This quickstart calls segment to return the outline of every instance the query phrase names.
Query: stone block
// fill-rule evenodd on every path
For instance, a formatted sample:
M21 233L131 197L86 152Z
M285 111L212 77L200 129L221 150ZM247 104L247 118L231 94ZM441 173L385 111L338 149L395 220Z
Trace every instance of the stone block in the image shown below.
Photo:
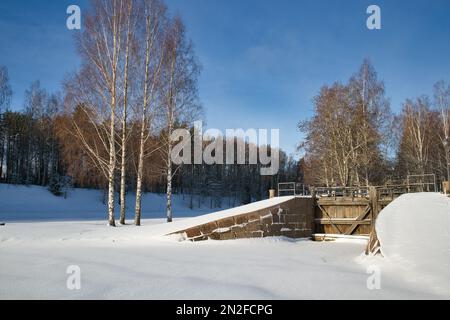
M199 227L195 227L193 228L187 229L185 232L187 237L190 238L194 238L202 235L202 233Z
M224 218L226 219L218 220L217 223L218 228L227 228L232 226L236 224L235 223L234 218Z
M200 236L196 237L189 239L194 242L203 241L208 240L210 238L207 236Z
M247 223L248 223L249 219L247 215L245 215L241 216L235 217L235 220L236 224L241 225Z
M211 233L218 228L218 226L216 222L212 222L205 224L200 227L202 233L205 234L209 234Z
M300 229L302 230L307 228L306 225L306 223L302 222L295 222L293 223L286 223L285 226L286 228L293 229Z
M252 212L247 214L246 215L248 219L248 222L259 221L260 215L258 211L254 211L256 212Z
M272 213L272 219L274 224L280 223L280 215L279 217L278 213Z
M282 230L281 233L281 235L291 238L303 238L311 236L311 232L310 231L302 230Z
M249 223L244 227L245 230L251 232L255 231L262 230L263 226L258 222L260 221L257 221Z
M214 240L221 240L220 237L220 233L216 232L212 232L214 233L209 234L209 239Z
M231 231L227 231L229 232L221 233L220 234L220 240L228 240L235 239L235 236L233 232Z
M260 220L261 224L272 224L273 222L273 218L271 214L268 214L270 215L262 216Z
M238 225L231 227L231 231L235 233L245 231L244 227L240 226L236 226Z
M273 224L269 226L268 226L267 230L272 233L279 232L282 230L283 226L284 225L278 224Z
M262 231L254 231L250 233L250 237L253 238L260 238L264 236L264 232Z
M234 232L234 234L235 238L240 239L247 238L251 238L251 232L246 231L244 230L240 230L242 231L238 231Z
M305 221L305 217L303 215L295 214L288 214L284 216L284 222L287 223L296 223L303 222Z

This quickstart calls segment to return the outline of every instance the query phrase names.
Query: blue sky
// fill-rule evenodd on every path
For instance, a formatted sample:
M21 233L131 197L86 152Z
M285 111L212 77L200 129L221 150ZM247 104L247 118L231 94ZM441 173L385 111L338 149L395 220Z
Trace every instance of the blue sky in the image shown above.
M187 27L188 34L195 44L196 53L203 67L200 83L200 97L205 108L208 127L220 128L279 128L282 148L292 153L301 136L296 127L299 120L309 117L312 111L312 99L323 84L330 84L335 81L346 81L366 57L372 61L380 78L384 80L392 108L398 112L405 98L431 93L433 83L442 79L450 83L450 0L397 0L393 1L363 0L312 0L308 1L290 0L166 0L170 10L181 15ZM78 67L79 61L73 45L72 32L65 28L67 5L78 4L82 10L87 8L88 0L59 0L47 1L1 0L0 5L0 64L8 67L14 93L13 108L22 109L24 91L33 80L39 79L44 87L50 91L59 90L62 78ZM382 30L371 31L366 28L366 8L371 4L380 5L382 15Z

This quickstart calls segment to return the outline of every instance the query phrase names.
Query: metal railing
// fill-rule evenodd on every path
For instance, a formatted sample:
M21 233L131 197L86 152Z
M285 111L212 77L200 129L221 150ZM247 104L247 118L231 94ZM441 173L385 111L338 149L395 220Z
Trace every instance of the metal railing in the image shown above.
M284 182L282 183L278 183L278 196L292 195L295 196L310 195L313 188L317 197L326 197L335 198L340 197L363 198L369 198L369 186L355 187L314 187L300 183L292 182ZM380 186L376 186L378 193L380 199L393 199L405 193L424 192L437 192L438 188L436 182L436 178L434 174L430 174L428 175L409 175L404 183L394 184L388 184Z
M278 183L278 196L287 196L285 195L301 196L310 195L310 187L301 183L293 182L287 182L283 183Z
M369 187L316 187L315 192L318 197L334 197L332 198L340 197L363 198L367 198L369 195Z
M409 175L408 174L406 183L410 188L418 190L414 192L437 192L438 190L436 180L436 175L434 174L425 174L423 175Z

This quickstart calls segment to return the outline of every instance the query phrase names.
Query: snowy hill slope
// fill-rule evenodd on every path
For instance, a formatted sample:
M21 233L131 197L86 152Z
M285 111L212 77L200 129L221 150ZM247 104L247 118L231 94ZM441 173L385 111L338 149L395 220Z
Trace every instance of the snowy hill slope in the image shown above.
M377 220L376 229L381 245L382 252L385 257L386 262L401 269L399 273L408 281L420 287L425 285L437 293L449 296L450 292L450 198L438 193L417 193L403 195L394 201L381 212Z
M31 186L0 184L0 221L31 221L66 220L79 220L106 219L107 206L102 202L103 198L103 194L101 190L83 189L71 189L66 200L62 197L57 197L50 193L46 188L38 186ZM142 213L143 219L156 218L165 218L166 199L164 195L148 193L143 195L142 206ZM216 209L210 209L207 201L199 208L196 200L192 210L189 208L188 195L184 200L182 195L173 195L173 205L174 217L192 217L218 210ZM134 211L135 198L134 194L127 195L128 215L130 218L134 216ZM117 204L116 210L118 214L119 208Z

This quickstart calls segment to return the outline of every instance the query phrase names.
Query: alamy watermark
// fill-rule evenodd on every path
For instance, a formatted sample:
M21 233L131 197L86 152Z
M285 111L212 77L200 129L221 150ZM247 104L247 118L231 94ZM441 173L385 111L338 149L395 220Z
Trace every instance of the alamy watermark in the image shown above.
M371 265L367 267L366 271L369 275L366 281L366 283L367 289L372 290L380 290L381 288L381 270L379 266L373 265Z
M367 8L366 13L371 15L366 19L366 25L369 30L380 30L381 28L381 10L379 6L377 5L371 5Z
M66 272L69 276L67 277L66 284L67 289L72 290L80 290L81 288L81 268L77 265L71 265L67 267Z
M225 135L218 129L208 129L203 134L203 125L201 120L194 122L194 132L192 135L189 129L178 129L173 132L170 138L173 143L176 143L173 148L171 154L171 160L175 165L188 164L205 164L209 165L220 164L261 164L260 174L264 176L271 176L277 174L279 167L279 129L270 129L270 142L268 141L269 133L269 129L248 129L245 131L242 129L226 129ZM208 143L205 147L204 141ZM226 150L224 153L224 144Z
M69 16L66 21L66 25L69 30L81 30L81 10L79 6L73 4L68 6L66 12ZM366 21L366 25L369 30L381 30L381 8L377 5L371 5L367 7L366 13L370 15Z
M79 6L77 5L70 5L69 7L68 5L66 12L69 16L66 21L66 25L69 30L80 30L81 28L81 10Z

